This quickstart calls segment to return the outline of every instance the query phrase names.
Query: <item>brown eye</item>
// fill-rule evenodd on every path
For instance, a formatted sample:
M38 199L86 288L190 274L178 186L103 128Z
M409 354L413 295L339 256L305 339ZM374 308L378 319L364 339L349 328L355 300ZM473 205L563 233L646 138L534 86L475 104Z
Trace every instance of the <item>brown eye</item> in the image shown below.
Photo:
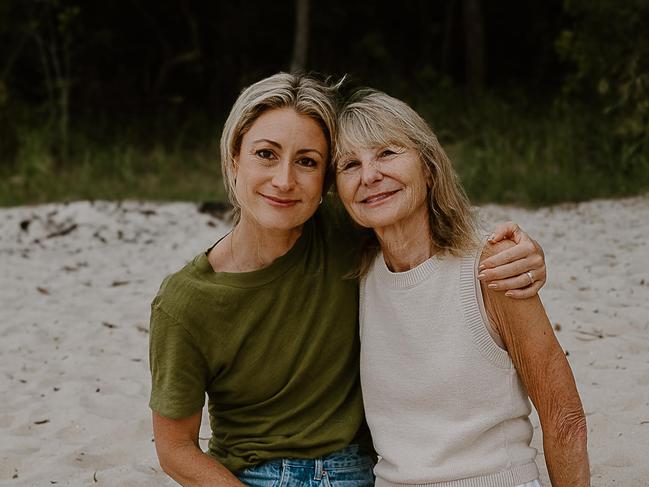
M309 168L315 168L317 167L317 163L314 159L310 158L302 158L297 161L297 164L304 167Z
M263 159L269 159L273 157L273 152L267 149L262 149L255 152L255 155Z
M341 172L349 172L359 167L360 167L360 162L357 160L350 160L342 162L338 165L338 170Z

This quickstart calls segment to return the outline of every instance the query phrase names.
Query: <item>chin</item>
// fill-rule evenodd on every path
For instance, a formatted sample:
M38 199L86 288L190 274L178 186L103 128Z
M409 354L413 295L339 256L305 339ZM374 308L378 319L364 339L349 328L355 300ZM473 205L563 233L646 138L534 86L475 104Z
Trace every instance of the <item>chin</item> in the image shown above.
M399 222L400 219L390 211L384 211L370 212L365 212L362 214L357 216L353 216L353 219L360 225L367 228L378 228L393 225Z
M298 215L276 215L269 214L265 215L261 215L257 220L262 227L272 230L288 231L301 226L309 219L311 215L300 214Z

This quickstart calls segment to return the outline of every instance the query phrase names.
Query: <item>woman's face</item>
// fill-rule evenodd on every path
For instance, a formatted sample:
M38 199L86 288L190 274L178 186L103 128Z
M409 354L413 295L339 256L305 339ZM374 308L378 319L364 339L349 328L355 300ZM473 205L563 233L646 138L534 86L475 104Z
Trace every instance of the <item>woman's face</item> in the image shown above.
M363 226L377 229L406 222L411 219L420 218L428 214L427 198L428 190L424 167L418 155L414 150L396 146L374 148L354 148L336 163L336 184L339 195L347 210L355 221Z
M316 212L322 193L329 150L327 139L319 124L309 116L299 114L290 108L268 110L260 115L243 137L238 155L235 159L236 195L241 207L241 220L269 230L291 230L301 226Z

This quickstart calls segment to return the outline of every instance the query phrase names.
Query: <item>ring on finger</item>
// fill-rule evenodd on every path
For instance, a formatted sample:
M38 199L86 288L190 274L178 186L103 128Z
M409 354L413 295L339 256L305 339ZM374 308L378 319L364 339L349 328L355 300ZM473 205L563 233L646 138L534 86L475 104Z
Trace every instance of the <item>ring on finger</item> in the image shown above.
M535 280L533 276L531 271L528 271L524 274L526 274L529 280L529 285L532 285L535 281Z

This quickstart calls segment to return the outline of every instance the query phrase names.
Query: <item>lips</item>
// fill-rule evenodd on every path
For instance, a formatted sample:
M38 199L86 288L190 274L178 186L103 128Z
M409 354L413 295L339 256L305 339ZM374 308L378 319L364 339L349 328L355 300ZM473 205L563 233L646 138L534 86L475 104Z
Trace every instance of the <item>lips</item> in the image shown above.
M395 190L393 191L388 191L379 193L369 196L361 201L361 203L367 204L371 205L380 203L388 199L400 190Z
M283 207L288 207L292 206L296 204L301 200L297 199L292 199L282 198L261 193L259 194L270 204L274 206Z

